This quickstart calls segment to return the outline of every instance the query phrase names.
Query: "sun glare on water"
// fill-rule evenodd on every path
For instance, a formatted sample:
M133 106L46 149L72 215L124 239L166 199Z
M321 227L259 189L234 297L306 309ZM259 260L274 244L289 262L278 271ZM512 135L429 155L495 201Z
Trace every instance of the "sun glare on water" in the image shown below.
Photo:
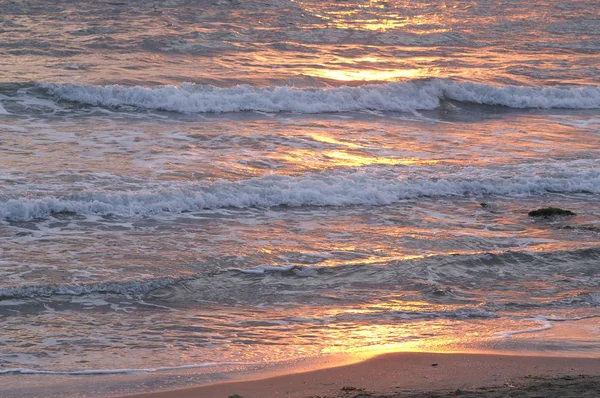
M412 69L404 70L400 69L394 70L372 70L364 69L360 70L356 69L345 70L323 69L317 69L309 72L310 75L339 81L381 81L423 77L429 76L429 74L422 70L416 70Z
M402 28L420 27L414 33L419 34L428 34L448 31L449 29L443 25L443 13L414 13L410 15L400 12L398 8L388 1L377 0L365 1L336 2L332 6L331 2L318 3L296 0L305 11L320 19L324 26L340 29L346 29L370 31L387 31Z
M419 37L447 32L449 28L444 23L443 6L435 12L423 9L419 6L401 7L398 2L378 1L319 2L300 0L294 0L312 18L306 27L320 31L330 32L333 38L346 36L361 47L359 52L351 49L331 48L327 40L322 44L324 57L313 66L302 68L303 75L343 82L361 82L394 81L439 76L441 72L439 67L435 67L437 59L424 57L408 59L394 52L387 53L381 50L386 47L410 43ZM381 41L377 49L378 56L364 55L370 45L374 45L377 40Z

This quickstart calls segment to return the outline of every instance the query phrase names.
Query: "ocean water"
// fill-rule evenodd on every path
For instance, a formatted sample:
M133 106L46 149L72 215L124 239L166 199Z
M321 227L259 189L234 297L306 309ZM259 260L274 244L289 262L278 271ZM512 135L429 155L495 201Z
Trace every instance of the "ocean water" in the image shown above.
M0 397L63 396L75 385L79 396L93 397L234 379L257 371L276 372L313 361L337 363L352 355L398 351L499 352L600 358L600 18L595 0L434 1L312 1L296 0L44 1L0 1ZM572 210L572 217L531 218L528 211L551 206Z

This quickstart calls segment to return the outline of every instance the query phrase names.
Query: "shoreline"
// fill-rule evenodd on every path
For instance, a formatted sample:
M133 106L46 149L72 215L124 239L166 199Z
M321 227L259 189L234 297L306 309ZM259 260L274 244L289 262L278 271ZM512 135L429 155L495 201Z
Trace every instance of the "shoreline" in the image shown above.
M600 358L584 358L491 354L425 353L406 352L383 354L352 364L287 374L253 380L233 381L187 388L122 396L119 398L226 398L237 395L244 398L299 398L320 397L324 398L369 397L415 397L438 396L445 394L466 396L499 397L518 392L531 392L535 395L513 395L525 397L549 397L553 396L570 397L586 396L586 389L600 397ZM563 395L552 395L554 390Z

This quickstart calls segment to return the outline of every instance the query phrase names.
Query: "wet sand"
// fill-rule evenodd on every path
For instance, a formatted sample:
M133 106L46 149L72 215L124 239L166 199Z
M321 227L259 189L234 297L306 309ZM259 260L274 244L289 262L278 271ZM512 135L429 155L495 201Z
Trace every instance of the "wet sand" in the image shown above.
M381 355L356 364L248 381L230 382L178 390L131 395L126 398L230 398L236 395L245 398L297 398L428 397L520 397L538 398L565 397L600 397L600 358L574 358L481 354L394 353Z

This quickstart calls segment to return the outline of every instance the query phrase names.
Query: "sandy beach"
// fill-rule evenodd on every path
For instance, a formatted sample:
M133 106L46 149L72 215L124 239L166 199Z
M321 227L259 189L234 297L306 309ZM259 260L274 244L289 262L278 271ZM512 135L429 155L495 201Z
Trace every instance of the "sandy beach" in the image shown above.
M125 398L226 398L230 397L257 398L276 397L299 398L328 397L332 398L385 397L440 397L444 396L481 397L600 397L600 358L575 358L480 354L395 353L381 355L356 364L249 381L231 382L178 390L132 395Z

